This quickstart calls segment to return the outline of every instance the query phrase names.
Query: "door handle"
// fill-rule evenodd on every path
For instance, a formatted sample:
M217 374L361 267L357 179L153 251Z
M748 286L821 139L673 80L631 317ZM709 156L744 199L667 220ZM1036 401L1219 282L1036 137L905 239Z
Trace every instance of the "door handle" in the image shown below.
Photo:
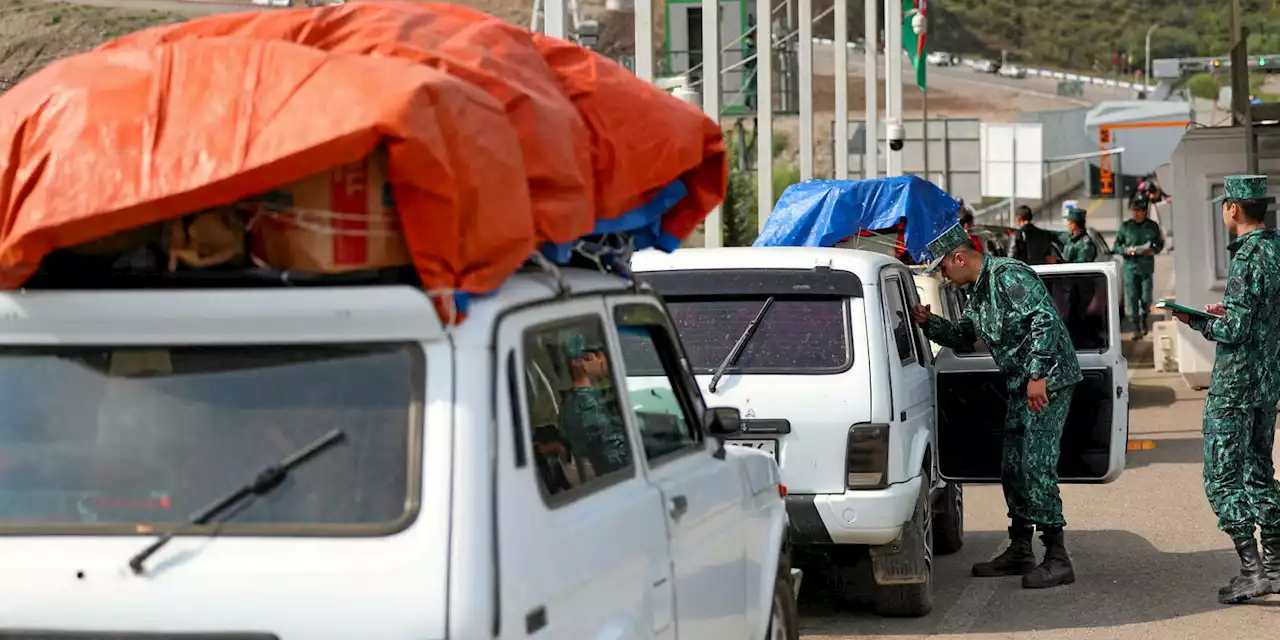
M669 514L673 520L678 520L687 512L688 506L687 498L682 495L673 497L670 501Z

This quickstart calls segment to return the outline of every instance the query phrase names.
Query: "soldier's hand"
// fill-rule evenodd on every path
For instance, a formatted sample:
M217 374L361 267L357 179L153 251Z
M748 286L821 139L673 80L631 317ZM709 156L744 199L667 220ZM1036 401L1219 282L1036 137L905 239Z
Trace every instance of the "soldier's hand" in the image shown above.
M1136 255L1136 253L1135 249L1131 248L1126 248L1125 251L1126 255Z
M1208 314L1221 316L1226 314L1226 306L1222 303L1211 303L1204 306L1203 310Z
M1037 413L1043 409L1048 403L1047 388L1047 379L1030 380L1027 389L1028 406L1033 413Z
M931 307L930 305L922 305L916 304L912 311L912 320L917 324L923 324L932 316Z

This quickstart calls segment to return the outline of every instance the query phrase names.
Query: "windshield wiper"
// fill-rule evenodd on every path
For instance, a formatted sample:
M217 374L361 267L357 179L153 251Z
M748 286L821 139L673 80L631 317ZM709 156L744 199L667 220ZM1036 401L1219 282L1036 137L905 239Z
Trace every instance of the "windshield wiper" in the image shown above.
M337 444L346 438L341 430L333 430L280 462L262 469L251 481L209 504L194 514L186 521L165 534L131 558L127 564L135 575L141 574L143 570L143 563L175 537L197 526L206 524L215 517L251 497L263 496L278 488L295 468L309 461L317 454Z
M747 343L756 331L762 319L775 300L771 295L764 303L752 321L745 329L723 361L719 365L713 375L708 388L711 393L716 392L719 381L723 376L728 367L732 365L741 354Z

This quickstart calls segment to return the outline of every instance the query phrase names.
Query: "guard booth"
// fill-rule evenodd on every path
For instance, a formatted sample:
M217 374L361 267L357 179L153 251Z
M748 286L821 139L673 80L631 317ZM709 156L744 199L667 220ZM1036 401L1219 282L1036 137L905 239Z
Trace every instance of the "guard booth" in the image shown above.
M1097 198L1123 198L1135 192L1138 180L1169 161L1192 120L1189 102L1108 101L1099 104L1086 114L1085 127L1088 138L1096 143L1096 150L1101 151L1123 148L1123 155L1108 155L1090 160L1088 182L1090 196Z
M1220 206L1210 201L1222 193L1224 176L1249 173L1247 164L1245 127L1192 128L1182 136L1168 169L1171 180L1160 184L1172 194L1172 225L1178 248L1173 252L1175 275L1175 295L1178 303L1195 308L1223 299L1230 257L1227 246L1232 239L1221 221ZM1195 388L1207 388L1215 354L1215 345L1185 325L1177 323L1177 357L1179 370L1188 384ZM1280 175L1280 126L1255 127L1253 131L1257 137L1258 173L1274 176ZM1269 180L1269 195L1280 198L1280 180ZM1275 227L1275 212L1273 204L1267 219L1268 226Z

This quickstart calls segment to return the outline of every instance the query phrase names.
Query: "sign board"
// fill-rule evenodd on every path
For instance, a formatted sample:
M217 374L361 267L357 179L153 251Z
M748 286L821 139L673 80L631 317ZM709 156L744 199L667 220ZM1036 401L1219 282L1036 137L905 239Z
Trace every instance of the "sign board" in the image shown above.
M982 123L981 128L981 167L982 197L1041 199L1043 194L1043 125L1038 122L1025 123Z

